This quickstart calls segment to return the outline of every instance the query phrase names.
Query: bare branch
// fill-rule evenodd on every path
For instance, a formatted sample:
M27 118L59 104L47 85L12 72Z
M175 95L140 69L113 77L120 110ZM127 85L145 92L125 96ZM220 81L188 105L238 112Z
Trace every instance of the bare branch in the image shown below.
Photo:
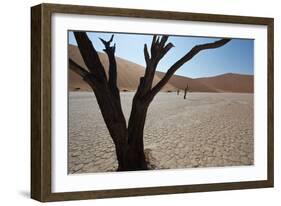
M155 45L158 45L160 40L160 36L157 36L155 43Z
M157 66L162 57L173 47L173 43L167 43L169 44L165 45L168 39L167 35L160 37L156 35L154 35L152 40L151 47L151 56L149 56L149 55L146 43L144 46L144 55L146 63L146 67L145 74L142 80L144 84L140 85L139 85L137 94L142 96L146 95L146 93L150 91L154 77Z
M171 43L169 43L164 47L165 53L165 54L173 47L175 46Z
M172 47L173 47L175 46L171 43L168 43L163 49L158 58L161 59L165 56Z
M153 37L151 45L151 50L150 48L151 52L151 56L152 54L154 51L153 51L156 43L158 40L158 36L157 35L153 35Z
M152 89L147 98L149 99L153 99L153 98L163 87L169 80L178 69L185 63L191 59L202 50L211 49L217 48L222 46L229 42L232 39L223 39L210 43L194 46L190 51L175 63L174 63L166 73L165 75Z
M104 51L107 53L113 53L114 55L115 49L115 43L114 46L110 46L111 42L113 41L114 35L112 35L109 41L105 41L104 39L100 38L99 39L101 40L105 47Z
M111 39L108 41L111 43L113 41L114 35L115 34L112 34Z
M70 69L76 73L81 77L82 77L84 81L90 85L95 91L96 88L96 84L98 80L95 77L95 76L85 69L71 59L69 57L69 69Z
M150 59L147 47L147 44L145 44L144 47L144 55L147 66L149 63Z
M158 35L153 35L152 44L155 44L157 36Z
M115 51L116 45L111 46L111 42L113 41L114 35L112 35L109 41L105 41L105 40L100 38L105 47L104 51L105 51L108 57L109 63L109 77L108 84L113 95L119 98L119 90L117 86L117 66L115 56Z
M89 39L86 33L87 32L74 32L74 35L78 45L78 47L85 63L90 72L94 75L96 79L102 82L106 82L106 77L105 73L104 68L100 60L97 52L94 47L92 43Z
M159 44L160 44L160 47L163 48L168 39L168 35L163 35Z
M84 78L90 74L90 73L78 64L71 59L69 57L69 68L73 71L79 75L83 78Z

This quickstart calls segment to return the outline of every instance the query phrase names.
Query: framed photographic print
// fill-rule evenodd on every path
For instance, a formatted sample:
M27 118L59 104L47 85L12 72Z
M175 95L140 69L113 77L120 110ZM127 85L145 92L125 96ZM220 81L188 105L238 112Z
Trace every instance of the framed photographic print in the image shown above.
M32 112L31 145L31 197L42 202L114 197L211 191L273 187L273 60L273 19L269 18L190 13L50 4L41 4L31 8L31 55L32 91L31 108Z

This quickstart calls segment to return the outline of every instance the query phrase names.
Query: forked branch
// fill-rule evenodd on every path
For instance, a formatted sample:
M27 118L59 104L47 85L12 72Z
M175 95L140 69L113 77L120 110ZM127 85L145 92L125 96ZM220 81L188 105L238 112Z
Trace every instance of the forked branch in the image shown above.
M114 35L112 35L109 41L105 41L104 39L100 38L101 42L104 44L105 48L104 50L108 57L109 63L109 78L108 83L111 91L113 95L118 96L119 96L119 90L117 84L117 66L115 57L115 53L116 45L111 46L112 40L113 42Z
M185 63L190 60L197 54L201 51L204 50L217 48L222 46L229 42L232 39L222 39L211 43L203 44L194 46L189 52L171 66L168 70L165 75L152 89L147 98L149 99L153 99L153 98L163 87L170 79L177 70Z
M140 94L145 95L150 91L153 81L156 69L159 62L162 58L173 46L172 42L166 45L167 39L168 41L168 36L165 35L161 37L154 34L153 39L151 45L150 52L151 54L149 55L147 44L144 45L144 55L146 63L146 67L145 74L142 78L139 85L137 94Z

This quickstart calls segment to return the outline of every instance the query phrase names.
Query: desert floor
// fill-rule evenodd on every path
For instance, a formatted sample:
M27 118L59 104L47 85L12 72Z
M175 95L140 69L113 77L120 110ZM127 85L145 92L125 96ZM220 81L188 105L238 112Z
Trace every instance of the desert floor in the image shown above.
M253 118L253 94L223 93L188 93L186 101L183 98L183 94L178 95L174 92L172 93L159 93L153 101L149 109L145 127L144 136L145 152L151 168L156 169L203 167L234 166L253 164L254 159ZM69 143L68 148L69 154L68 163L69 173L80 173L114 171L117 167L117 163L114 146L103 120L94 95L90 92L70 92L69 97ZM131 103L134 93L129 92L125 93L121 93L122 104L125 115L128 120L131 107Z

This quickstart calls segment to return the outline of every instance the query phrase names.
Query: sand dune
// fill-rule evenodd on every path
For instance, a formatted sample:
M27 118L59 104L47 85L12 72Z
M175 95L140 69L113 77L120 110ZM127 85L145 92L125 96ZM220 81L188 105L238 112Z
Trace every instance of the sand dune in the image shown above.
M253 93L254 85L254 80L253 75L244 75L238 74L228 73L226 74L225 74L213 77L203 78L199 78L195 80L199 83L205 83L203 84L210 86L208 87L215 90L218 92L238 92L249 93Z
M226 92L253 93L254 84L252 75L247 75L228 73L222 75L211 77L202 78L198 78L194 79L177 75L175 75L170 79L169 83L176 87L177 88L181 89L185 89L187 84L188 84L189 90L193 92ZM163 77L165 73L157 71L156 75L162 78Z
M169 83L176 87L177 88L183 90L186 88L187 85L187 83L190 91L203 92L214 92L214 90L211 90L208 85L205 85L204 82L199 82L194 79L182 76L176 75L175 75L170 79ZM156 74L158 76L161 78L163 77L165 73L157 71Z
M126 90L131 91L136 89L139 83L139 81L140 77L144 75L144 68L140 65L134 63L123 59L118 57L116 59L117 63L118 75L117 83L120 90ZM70 70L69 75L69 87L70 91L80 90L81 91L91 91L91 88L83 81L79 75ZM69 45L68 49L69 55L70 58L81 66L85 68L86 68L86 66L77 47L72 45ZM101 61L105 68L107 75L108 73L108 59L105 53L99 53L99 56ZM175 91L176 89L175 87L170 84L166 84L164 88L163 87L163 91ZM160 80L158 76L155 76L154 80L154 84Z
M173 76L163 89L163 91L175 91L179 89L183 90L188 83L189 90L193 92L230 92L249 93L253 93L254 83L253 75L247 75L228 73L221 75L212 77L200 78L194 79L182 76L176 75ZM121 58L117 57L118 75L118 80L117 80L119 89L125 91L131 91L136 90L139 83L139 78L144 75L145 68L142 66ZM70 70L69 73L69 87L70 91L91 91L91 89L77 74ZM70 58L81 66L86 68L83 60L77 47L70 44L68 48ZM100 58L102 63L105 67L107 74L108 72L108 60L106 54L102 53L99 53ZM158 82L164 75L165 73L157 71L154 80L154 84Z

